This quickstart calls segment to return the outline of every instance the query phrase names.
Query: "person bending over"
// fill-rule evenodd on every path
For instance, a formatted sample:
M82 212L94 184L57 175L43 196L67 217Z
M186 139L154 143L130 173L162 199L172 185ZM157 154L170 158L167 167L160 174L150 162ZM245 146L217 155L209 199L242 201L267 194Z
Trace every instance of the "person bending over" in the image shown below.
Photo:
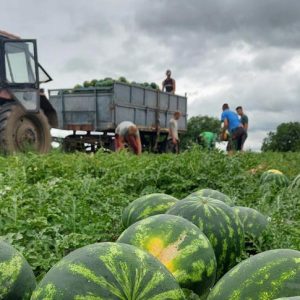
M141 141L139 131L136 125L133 123L129 121L122 121L117 127L115 131L115 145L116 151L119 151L125 148L126 144L128 145L128 146L135 154L140 155L142 151Z

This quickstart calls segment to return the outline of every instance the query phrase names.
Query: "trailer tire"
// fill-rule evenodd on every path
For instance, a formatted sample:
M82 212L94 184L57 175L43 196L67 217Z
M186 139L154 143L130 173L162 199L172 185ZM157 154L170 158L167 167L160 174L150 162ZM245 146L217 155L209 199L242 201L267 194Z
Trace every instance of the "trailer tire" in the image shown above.
M12 103L5 103L0 108L0 148L3 153L8 154L31 151L41 153L47 153L51 148L51 138L50 129L47 117L45 115L41 109L38 113L32 112L28 112L21 106L14 102Z

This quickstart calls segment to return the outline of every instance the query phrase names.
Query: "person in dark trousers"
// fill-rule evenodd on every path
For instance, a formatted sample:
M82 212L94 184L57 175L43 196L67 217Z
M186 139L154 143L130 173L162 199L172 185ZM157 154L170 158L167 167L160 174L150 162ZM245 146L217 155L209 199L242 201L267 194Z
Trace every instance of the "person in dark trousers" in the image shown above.
M176 86L175 80L172 78L171 77L171 71L169 70L167 70L166 73L167 78L162 82L162 91L164 91L168 93L175 94Z
M240 116L240 120L246 132L246 135L245 140L247 139L248 133L248 117L243 111L243 110L242 106L238 106L237 108L236 106L236 111L239 116ZM242 144L242 150L243 148L244 144L243 146Z
M178 154L179 152L179 142L178 129L178 120L180 119L181 115L182 114L178 111L173 114L173 118L170 119L169 124L169 132L167 140L167 152L171 153L175 153Z
M222 107L221 122L224 122L224 126L222 130L222 134L226 134L225 133L228 128L229 134L230 132L228 144L229 142L229 144L227 148L229 154L230 154L234 151L241 151L246 137L246 132L237 114L229 109L229 106L226 102Z
M140 155L142 151L141 141L139 131L136 125L133 123L129 121L122 121L117 127L115 131L115 147L117 152L125 148L125 144L129 145L128 146L135 154Z
M236 109L237 114L240 116L241 123L242 123L244 128L247 133L248 129L248 117L243 111L243 110L242 106L238 106Z

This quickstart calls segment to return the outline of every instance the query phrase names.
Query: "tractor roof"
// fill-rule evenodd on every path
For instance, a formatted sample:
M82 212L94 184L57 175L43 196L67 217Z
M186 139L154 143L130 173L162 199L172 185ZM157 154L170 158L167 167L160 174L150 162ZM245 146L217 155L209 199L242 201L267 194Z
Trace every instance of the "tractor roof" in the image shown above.
M9 39L20 39L20 37L13 34L9 33L5 31L0 30L0 38L4 38L2 37Z

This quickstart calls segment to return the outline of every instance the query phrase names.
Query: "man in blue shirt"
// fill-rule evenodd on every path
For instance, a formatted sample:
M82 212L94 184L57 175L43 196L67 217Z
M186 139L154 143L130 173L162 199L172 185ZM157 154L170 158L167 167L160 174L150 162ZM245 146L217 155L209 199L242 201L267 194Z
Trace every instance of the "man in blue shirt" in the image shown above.
M237 114L229 109L229 106L226 102L222 107L221 121L224 122L223 132L222 133L224 134L228 128L229 134L230 132L227 150L230 152L237 150L241 151L246 138L246 132Z

